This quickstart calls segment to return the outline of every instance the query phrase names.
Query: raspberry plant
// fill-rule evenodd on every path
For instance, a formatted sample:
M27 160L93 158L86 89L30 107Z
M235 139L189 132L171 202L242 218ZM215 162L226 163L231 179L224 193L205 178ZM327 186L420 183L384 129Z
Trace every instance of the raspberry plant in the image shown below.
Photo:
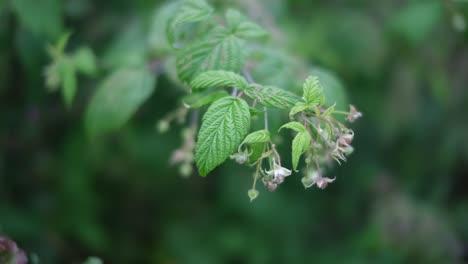
M355 133L345 125L343 121L353 122L362 115L351 105L348 112L337 110L336 101L330 94L330 76L322 71L314 71L318 74L307 74L308 65L303 61L292 56L270 37L267 31L238 11L230 9L218 14L213 7L203 0L169 2L158 10L155 21L149 31L148 44L151 50L144 54L145 66L130 63L117 68L101 83L90 102L86 115L86 125L89 133L93 136L114 130L122 126L154 91L157 75L165 74L188 93L182 98L180 106L159 122L158 127L161 132L168 130L172 121L177 120L188 125L183 131L183 145L172 154L171 163L180 166L181 175L190 175L195 164L201 176L205 176L230 158L241 164L253 167L253 184L248 193L251 201L258 196L257 183L262 182L269 191L274 191L294 171L302 171L302 182L306 189L314 185L322 189L335 180L324 176L325 168L334 160L339 163L353 152L352 141ZM50 48L53 61L46 72L48 86L54 89L61 85L66 104L71 107L76 90L76 71L91 75L96 72L95 57L88 48L81 48L71 54L65 54L66 36L54 48ZM295 134L291 144L291 164L285 164L271 135L284 134L286 129ZM269 126L269 114L276 109L282 110L286 118L278 131L272 131ZM301 170L300 159L304 159L305 166ZM140 61L140 57L131 58ZM257 130L250 127L262 127ZM201 113L204 117L199 121Z

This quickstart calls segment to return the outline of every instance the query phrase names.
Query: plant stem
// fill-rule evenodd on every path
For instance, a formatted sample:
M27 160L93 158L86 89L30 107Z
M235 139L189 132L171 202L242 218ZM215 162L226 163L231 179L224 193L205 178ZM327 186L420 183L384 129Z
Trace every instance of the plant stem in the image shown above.
M238 91L237 87L233 87L233 89L231 95L232 97L236 97L237 95L237 91Z

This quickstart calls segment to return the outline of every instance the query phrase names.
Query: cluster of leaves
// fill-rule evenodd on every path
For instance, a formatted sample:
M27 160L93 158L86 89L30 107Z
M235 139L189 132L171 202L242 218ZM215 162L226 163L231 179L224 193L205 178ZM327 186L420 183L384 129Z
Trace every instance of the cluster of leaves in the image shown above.
M188 90L189 94L182 99L183 105L159 123L159 130L166 131L174 119L185 120L188 112L192 112L189 122L191 126L183 132L185 144L172 155L172 164L180 164L183 176L192 174L193 161L197 165L199 174L205 176L231 157L238 162L256 166L252 188L248 193L252 200L258 195L255 185L260 178L271 192L292 172L282 166L280 155L271 139L268 124L268 109L287 110L292 121L281 126L297 132L292 143L292 169L297 170L301 156L306 155L306 167L303 181L305 188L315 185L323 189L332 179L322 177L321 164L328 163L329 159L344 160L352 151L351 143L354 133L333 116L343 114L348 115L348 121L353 121L361 114L353 108L348 112L336 111L334 102L326 104L326 90L318 76L310 76L304 81L302 98L292 91L292 87L278 87L284 83L274 83L273 76L282 72L265 72L262 65L279 61L271 53L271 48L263 47L268 39L267 31L237 11L230 8L221 15L215 13L215 9L203 0L189 0L177 2L172 2L160 8L151 32L162 33L161 25L165 26L166 40L150 39L155 55L143 65L138 66L130 65L114 70L100 85L92 98L87 111L86 120L87 129L93 136L114 130L122 126L154 91L157 76L163 67L169 76L174 65L176 73L175 81ZM61 82L66 105L71 105L76 88L76 70L91 75L96 69L92 54L89 50L77 52L71 55L63 55L66 38L51 52L53 63L47 69L47 79L53 88ZM264 115L264 129L249 134L252 119ZM283 68L306 67L302 62L280 59ZM198 131L198 114L206 108L205 112ZM259 79L263 84L255 83L254 77ZM263 169L264 164L270 169Z

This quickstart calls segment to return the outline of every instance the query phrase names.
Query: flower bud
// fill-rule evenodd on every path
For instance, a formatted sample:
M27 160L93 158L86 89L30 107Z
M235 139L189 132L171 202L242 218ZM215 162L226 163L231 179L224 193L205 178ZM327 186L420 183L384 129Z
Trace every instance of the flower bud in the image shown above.
M362 113L358 111L357 110L353 105L350 105L350 108L349 113L346 119L350 122L354 122L361 117L362 117Z
M314 180L310 177L305 176L303 177L302 177L301 181L305 188L309 188L310 187L314 184Z
M180 166L179 171L180 175L185 178L189 177L193 172L193 170L192 165L188 163L185 163Z
M164 133L168 131L170 126L168 121L164 120L160 120L158 123L157 128L159 132L160 133Z
M251 202L257 198L259 194L259 191L258 191L254 189L250 189L249 191L248 189L248 195L250 199Z

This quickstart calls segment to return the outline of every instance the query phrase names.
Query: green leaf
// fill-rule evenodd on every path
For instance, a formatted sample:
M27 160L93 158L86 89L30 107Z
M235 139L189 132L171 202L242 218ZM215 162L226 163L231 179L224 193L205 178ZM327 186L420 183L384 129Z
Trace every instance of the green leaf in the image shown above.
M249 129L250 125L250 117L249 108L246 102L239 98L225 97L212 104L204 115L195 150L195 158L198 169L201 176L205 176L216 167L224 162L229 155L236 151Z
M252 164L259 160L262 156L263 152L265 148L265 143L252 143L250 146L250 152L249 159L249 163Z
M314 76L318 76L322 87L324 92L325 100L325 106L329 107L336 103L336 110L347 111L348 109L348 104L347 95L344 87L342 83L336 75L327 70L320 68L314 67L311 72Z
M95 135L111 131L120 127L135 113L138 108L153 92L155 85L155 75L145 68L127 68L116 71L103 81L103 82L98 88L89 105L86 117L86 124L88 131L91 135Z
M203 0L185 0L178 10L176 14L169 23L167 29L167 36L169 41L173 46L176 39L176 32L177 28L183 25L196 22L202 21L210 17L214 9L208 4Z
M281 126L279 130L284 129L282 128L287 128L293 130L297 132L305 132L306 130L306 129L303 124L295 121L287 123L282 126Z
M228 93L225 91L218 91L214 92L210 91L205 91L207 92L198 93L194 93L187 96L183 98L183 103L189 107L190 108L200 108L204 106L208 105L221 98L228 96Z
M293 140L292 145L292 159L293 169L296 170L301 156L304 153L309 149L311 140L310 134L306 131L301 131L303 132L299 132Z
M54 40L59 37L63 29L63 16L62 1L58 0L37 0L33 1L29 0L12 0L12 6L22 24L30 31L40 36L48 38L50 40Z
M255 116L263 115L264 113L264 111L262 110L257 109L252 107L250 107L249 110L252 117Z
M96 74L97 71L96 60L95 56L93 52L90 48L86 47L83 47L79 49L73 54L73 59L76 70L84 74L92 76Z
M72 61L68 60L66 60L61 64L60 69L62 84L62 92L66 106L70 109L75 95L76 93L77 83L75 66L73 65Z
M251 21L246 17L236 10L228 9L226 13L226 21L229 27L234 34L239 37L247 40L264 39L268 37L268 33L261 27L255 23Z
M260 130L253 132L246 136L242 143L240 144L242 145L246 144L261 143L269 142L270 140L270 134L268 130Z
M160 57L166 54L171 52L173 49L167 38L167 29L170 19L176 15L181 3L178 1L170 1L155 9L153 16L152 14L151 23L147 38L147 42L150 50L155 56Z
M176 61L179 78L183 81L189 83L194 77L203 72L211 70L222 70L235 72L239 72L243 66L245 58L243 50L243 42L237 37L229 32L224 28L220 27L216 27L209 33L199 40L186 47L179 52Z
M305 81L303 85L303 98L308 105L311 106L315 106L323 104L325 100L322 87L317 76L309 76Z
M394 15L390 22L390 27L395 33L399 34L412 44L417 45L430 36L430 33L443 17L444 11L443 5L441 1L413 1L407 5Z
M245 90L246 94L250 97L254 99L258 100L258 102L265 106L270 107L282 109L288 109L292 108L295 104L301 100L298 96L292 93L282 89L276 87L270 86L261 86L257 89L253 90Z
M303 111L311 107L306 103L304 102L298 102L297 104L292 107L289 114L290 118L291 118L296 114Z
M121 29L115 38L113 38L103 55L102 62L103 67L111 69L119 69L123 67L142 67L147 63L148 45L146 40L147 36L146 30L143 21L137 19L130 21Z
M196 90L200 90L209 88L214 87L236 87L240 89L245 89L249 86L245 78L233 72L218 70L215 71L209 71L201 73L197 77L192 80L191 85L192 89Z

